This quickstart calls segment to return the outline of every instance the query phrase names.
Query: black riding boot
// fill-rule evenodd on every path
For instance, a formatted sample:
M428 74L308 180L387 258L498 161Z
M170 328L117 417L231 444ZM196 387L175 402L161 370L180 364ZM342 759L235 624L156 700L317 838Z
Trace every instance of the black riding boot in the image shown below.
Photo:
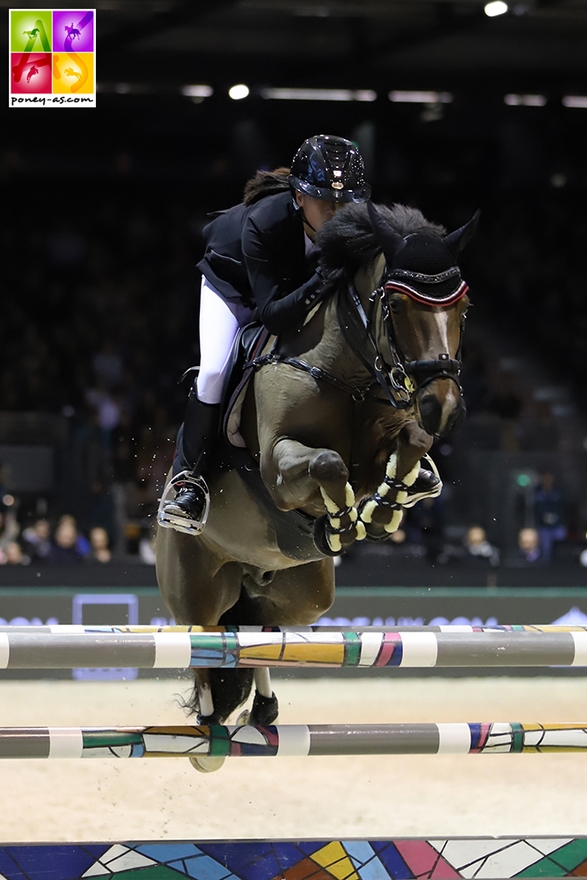
M211 450L211 445L218 434L220 411L220 404L206 404L199 400L194 386L190 393L181 435L178 439L177 457L174 463L174 472L188 471L191 477L200 478ZM188 479L185 484L177 483L178 490L176 497L165 502L161 512L166 524L172 527L178 519L180 527L190 522L201 523L208 496L204 483L199 484Z

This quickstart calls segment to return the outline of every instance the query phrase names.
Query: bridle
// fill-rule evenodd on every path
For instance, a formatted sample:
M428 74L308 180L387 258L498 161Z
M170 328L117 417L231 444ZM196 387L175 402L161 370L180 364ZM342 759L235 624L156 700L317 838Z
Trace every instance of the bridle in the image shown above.
M382 282L369 296L366 311L353 282L338 297L338 317L346 341L383 390L388 401L395 409L406 409L412 406L415 395L432 382L439 379L452 379L462 394L460 382L462 346L466 314L462 313L458 348L455 358L450 358L448 351L433 359L405 361L398 343L388 297L390 292L403 293L415 301L429 306L448 308L464 297L468 290L468 285L461 279L459 267L455 266L435 275L429 275L396 268L382 278ZM414 281L432 285L454 278L461 281L453 292L443 297L424 294L406 281ZM381 308L390 364L379 349L374 330L374 316L377 305Z
M456 357L451 359L448 353L441 353L436 359L405 361L398 344L388 299L388 291L402 292L418 302L437 307L450 307L467 293L468 287L462 279L456 290L444 298L427 296L401 279L437 284L452 277L460 278L460 269L456 266L433 276L397 269L384 276L381 285L371 292L366 311L353 282L339 290L337 301L337 317L346 342L372 377L367 384L352 385L317 366L313 366L298 358L285 356L279 353L278 336L271 351L248 362L245 366L258 369L269 364L285 364L309 374L317 381L322 381L351 395L356 402L364 400L376 385L383 389L385 398L377 398L399 410L413 407L415 395L436 379L452 379L462 395L460 381L462 344L466 314L461 315L460 337ZM390 364L380 350L374 330L374 316L377 305L381 308Z

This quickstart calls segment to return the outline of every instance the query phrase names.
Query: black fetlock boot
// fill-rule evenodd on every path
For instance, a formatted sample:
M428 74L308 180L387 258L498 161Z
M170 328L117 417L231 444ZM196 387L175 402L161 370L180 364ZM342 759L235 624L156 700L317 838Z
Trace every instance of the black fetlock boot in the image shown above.
M206 404L199 400L194 386L190 393L181 435L178 435L178 448L176 460L174 464L174 476L167 486L160 504L158 515L158 524L164 527L169 527L188 534L200 534L205 526L209 508L210 496L207 484L201 475L211 450L211 445L218 432L220 412L220 404Z

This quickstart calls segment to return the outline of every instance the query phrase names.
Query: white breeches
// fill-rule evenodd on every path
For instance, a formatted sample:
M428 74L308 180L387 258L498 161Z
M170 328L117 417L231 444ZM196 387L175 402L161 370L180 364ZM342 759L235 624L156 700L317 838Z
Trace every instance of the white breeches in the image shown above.
M201 286L201 296L199 318L199 331L201 358L197 384L198 399L207 404L215 404L220 402L223 384L233 343L239 328L253 320L255 312L239 303L225 300L203 275Z

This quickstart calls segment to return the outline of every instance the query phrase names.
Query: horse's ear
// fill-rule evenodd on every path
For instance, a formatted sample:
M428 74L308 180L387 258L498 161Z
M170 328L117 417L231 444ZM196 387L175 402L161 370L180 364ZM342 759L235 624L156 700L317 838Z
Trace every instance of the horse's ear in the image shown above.
M371 201L367 200L367 207L372 227L379 243L387 260L391 261L395 256L405 245L403 237L396 232L381 216Z
M473 235L476 230L480 215L480 210L478 209L468 223L449 234L445 236L444 240L448 247L455 256L458 256Z

